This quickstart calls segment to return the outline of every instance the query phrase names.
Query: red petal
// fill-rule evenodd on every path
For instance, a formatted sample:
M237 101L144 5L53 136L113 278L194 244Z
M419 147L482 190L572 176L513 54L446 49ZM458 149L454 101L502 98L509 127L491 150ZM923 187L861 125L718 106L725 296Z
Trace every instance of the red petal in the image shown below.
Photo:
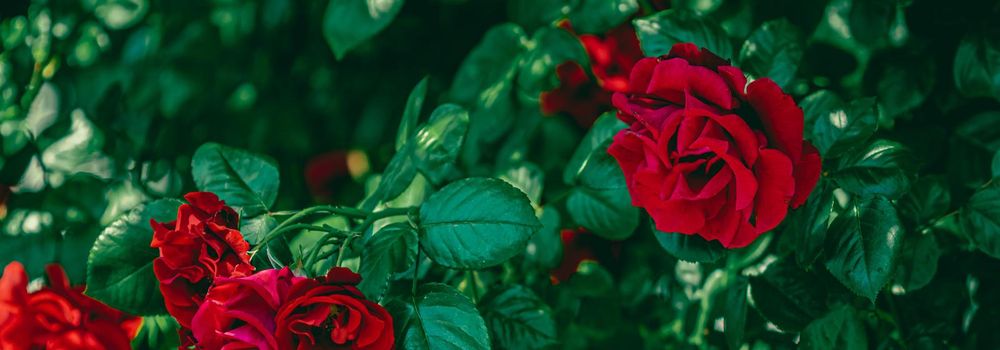
M760 158L754 169L755 175L759 182L759 186L754 206L756 218L755 225L757 233L762 233L774 228L783 220L787 213L789 203L795 190L795 184L792 175L792 164L790 158L778 151L764 148L760 153Z
M777 84L767 78L763 78L750 83L747 89L747 95L750 103L757 112L767 134L770 144L787 154L790 159L800 159L802 151L803 130L804 126L803 112L791 97L783 92Z

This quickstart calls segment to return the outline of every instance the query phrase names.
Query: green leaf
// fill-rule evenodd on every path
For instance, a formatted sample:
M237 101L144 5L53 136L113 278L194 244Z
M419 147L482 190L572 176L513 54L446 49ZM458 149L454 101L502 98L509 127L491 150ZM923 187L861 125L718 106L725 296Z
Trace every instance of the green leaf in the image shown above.
M817 187L804 205L798 209L791 212L788 217L782 233L782 238L789 241L793 250L796 261L801 267L808 269L820 255L825 241L831 216L835 209L835 201L832 189L824 186L825 180Z
M530 30L537 28L550 26L571 10L571 3L576 0L509 0L507 3L507 16L513 21Z
M153 272L153 260L159 256L159 252L150 246L153 236L153 231L149 221L167 222L175 220L177 216L177 209L183 203L173 199L161 199L135 208L109 225L99 236L92 247L87 264L87 284L86 294L112 307L134 315L153 315L166 313L158 281Z
M880 196L866 198L855 198L844 213L838 216L831 225L829 232L831 244L826 265L834 277L855 293L865 297L873 302L881 289L885 286L893 272L896 258L904 232L895 209L888 199Z
M679 43L689 42L706 49L725 59L733 59L733 46L725 31L714 22L687 11L670 9L645 17L634 19L633 23L642 49L646 56L653 57L667 54L673 45Z
M977 188L991 178L992 168L991 163L996 153L1000 151L1000 111L988 110L976 114L958 125L954 132L949 149L948 162L947 166L949 182L963 185L971 189Z
M463 62L455 76L450 93L452 100L470 109L470 139L477 143L481 140L489 142L497 139L511 127L513 119L513 92L514 78L528 39L523 29L513 24L504 24L492 28L485 35L480 44L473 49Z
M724 331L727 343L730 349L739 349L743 342L747 316L748 289L749 287L747 277L740 275L730 276L729 286L727 286L726 299L726 304L724 312Z
M259 239L274 225L273 219L267 215L270 207L276 199L279 185L279 175L276 163L270 158L243 150L208 142L197 149L192 160L192 174L198 190L215 193L221 199L240 213L241 229L246 240L251 244L257 244Z
M426 96L427 87L429 76L425 76L413 89L408 97L406 104L397 133L395 148L398 152L414 135L414 130L418 124L420 115Z
M898 197L908 190L916 169L915 159L908 149L896 142L885 140L875 140L864 147L843 157L837 170L833 172L832 176L835 182L847 191L860 195L880 195L892 198Z
M750 294L754 305L761 315L781 329L788 332L797 332L803 329L809 322L822 315L827 310L826 303L829 290L814 273L808 273L798 268L795 262L788 259L782 259L770 264L762 275L750 278Z
M499 349L543 349L556 343L556 325L551 310L531 289L520 285L514 285L487 295L480 305L480 309L490 332L491 338Z
M933 233L924 234L916 233L905 239L900 250L893 278L893 289L897 286L902 287L906 293L922 288L931 282L937 271L938 261L942 253L941 249Z
M602 34L624 22L638 11L639 5L637 0L580 0L568 15L571 24L574 30L580 33L585 33Z
M726 254L726 249L717 241L707 241L700 236L677 233L667 233L656 230L655 225L651 223L651 227L653 233L661 247L674 257L681 260L691 262L709 263L717 261Z
M177 349L180 344L178 333L179 326L176 320L169 315L143 316L141 325L138 332L132 340L131 345L133 349L160 350L170 350Z
M849 305L841 305L822 317L810 323L801 334L800 348L807 350L865 349L869 346L864 326L857 311Z
M820 90L811 94L800 101L799 105L803 110L805 123L804 132L806 140L814 140L813 131L816 123L821 117L825 117L829 114L844 108L845 103L837 94L827 90Z
M361 207L366 210L372 210L380 203L389 201L398 197L407 189L414 180L418 172L416 164L413 158L413 149L415 146L413 142L407 142L391 159L380 179L376 188L365 200Z
M457 269L479 269L497 265L522 252L531 237L541 226L526 196L520 191L501 180L486 178L468 178L451 183L433 195L420 207L421 243L424 252L438 264Z
M416 259L418 247L416 231L407 223L396 223L385 227L376 232L366 243L361 255L358 273L362 276L362 280L358 287L369 300L380 301L388 287L389 279L393 274L405 271L413 265Z
M995 179L974 193L965 206L961 209L960 214L965 232L971 236L980 250L993 257L1000 258L1000 182Z
M571 219L591 232L609 240L621 240L627 238L633 234L639 223L639 209L633 206L631 200L622 171L615 160L602 149L594 151L600 154L591 158L568 197L566 201L567 210Z
M469 114L462 107L452 104L445 104L436 108L432 113L428 122L419 129L414 137L413 155L417 168L433 183L438 184L442 182L454 171L454 163L463 144L470 123Z
M749 38L745 41L739 54L739 60L742 68L753 76L759 78L768 77L780 86L785 88L795 77L804 53L803 37L799 29L785 19L779 19L766 22L752 33Z
M961 93L968 97L992 97L1000 100L1000 48L1000 36L994 31L985 33L976 31L969 34L961 40L954 59L953 73L955 85Z
M910 226L915 228L930 223L934 220L946 214L951 205L951 194L946 181L942 176L927 176L920 178L904 196L899 199L897 205L900 215Z
M451 286L435 283L423 285L419 288L412 304L395 300L385 306L393 317L393 323L397 334L395 339L397 346L403 349L419 350L428 349L490 349L489 333L482 318L471 300Z
M358 45L374 36L388 26L399 12L404 2L403 0L331 0L328 5L323 17L322 30L325 38L338 60L342 59L346 53Z
M813 142L824 158L836 158L853 148L859 146L873 135L877 128L878 122L878 109L874 99L868 98L853 101L846 107L842 109L836 109L822 115L817 119L813 129Z
M584 172L585 168L592 158L601 156L603 151L604 155L611 139L621 130L628 126L616 117L614 112L608 112L601 115L594 123L590 129L581 141L566 165L563 174L564 183L571 184Z

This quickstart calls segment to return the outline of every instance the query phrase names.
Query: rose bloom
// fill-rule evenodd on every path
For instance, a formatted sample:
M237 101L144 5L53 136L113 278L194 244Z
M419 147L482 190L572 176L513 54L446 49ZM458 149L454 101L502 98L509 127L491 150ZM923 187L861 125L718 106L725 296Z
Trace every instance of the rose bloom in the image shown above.
M602 35L585 34L577 35L590 60L591 71L596 81L576 62L564 62L558 66L556 71L560 86L552 91L543 92L540 99L543 113L549 115L560 113L569 114L581 127L590 127L600 114L612 109L611 96L613 92L624 91L627 86L628 74L633 64L643 57L635 31L630 22L626 22ZM568 21L562 21L559 26L576 35Z
M282 307L277 316L277 337L281 344L294 344L296 350L321 349L388 350L394 347L394 339L392 318L384 308L376 303L366 299L356 286L361 280L361 276L345 268L334 267L323 277L297 282L289 294L289 299Z
M294 276L290 269L286 268L265 270L246 277L217 279L192 320L194 339L198 348L215 349L262 349L269 350L314 349L391 349L394 344L392 320L387 311L376 303L367 300L355 287L361 277L345 268L336 267L331 269L326 276L315 279Z
M234 278L219 278L212 287L191 321L193 338L199 349L254 349L269 350L288 349L288 346L280 346L275 336L276 328L275 314L285 301L290 290L295 283L307 278L294 276L290 269L286 268L264 270L249 276Z
M761 234L776 227L785 218L788 208L801 206L817 183L821 170L821 159L816 149L803 138L803 113L794 100L769 79L761 78L748 85L742 71L712 53L686 43L675 45L667 56L641 59L632 69L627 91L614 94L613 101L618 117L630 126L618 133L608 151L618 162L623 170L634 205L646 209L660 232L696 234L707 240L716 240L729 249L746 246Z
M140 318L127 315L83 294L83 287L70 287L68 277L59 265L50 265L46 267L49 285L28 294L28 278L23 266L17 262L11 262L5 269L0 282L0 350L40 349L130 349L130 341L136 334L141 322Z
M189 203L179 206L177 220L167 223L151 222L154 232L151 248L159 248L160 256L154 260L154 273L160 283L160 288L168 311L185 330L191 328L191 321L209 287L215 279L222 277L239 277L251 274L253 270L248 254L249 245L238 230L239 218L237 213L214 194L206 192L193 192L184 196Z

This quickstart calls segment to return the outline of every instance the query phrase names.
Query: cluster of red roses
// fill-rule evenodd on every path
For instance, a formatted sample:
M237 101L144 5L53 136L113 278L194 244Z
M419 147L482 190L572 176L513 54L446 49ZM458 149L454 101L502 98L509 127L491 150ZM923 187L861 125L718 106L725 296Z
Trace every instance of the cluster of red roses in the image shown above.
M30 293L28 277L23 266L17 262L11 262L5 269L0 282L0 349L6 350L39 349L98 349L121 350L130 349L130 341L135 335L141 322L140 318L127 315L83 294L83 287L70 287L68 277L59 265L47 265L48 285Z
M391 349L394 344L392 320L387 311L375 302L370 301L355 287L360 281L360 276L345 268L333 267L326 276L313 279L295 276L289 268L261 270L255 273L248 254L249 245L238 230L238 214L212 193L196 192L184 196L188 203L180 206L176 221L165 223L151 222L154 232L151 246L160 250L160 257L154 261L154 270L169 313L179 321L182 345L208 349L241 348L282 350L287 349Z

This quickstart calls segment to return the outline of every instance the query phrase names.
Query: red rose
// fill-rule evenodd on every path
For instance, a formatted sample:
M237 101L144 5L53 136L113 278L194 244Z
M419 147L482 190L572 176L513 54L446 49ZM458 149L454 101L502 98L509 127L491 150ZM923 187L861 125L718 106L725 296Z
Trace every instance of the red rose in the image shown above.
M346 268L334 267L323 277L298 282L289 294L289 298L278 313L277 320L277 337L280 343L299 350L312 349L345 349L386 350L394 348L394 340L392 318L386 310L376 303L365 299L364 295L354 286L362 280L360 276Z
M609 151L622 167L634 205L645 208L660 231L699 235L708 240L718 240L724 247L735 248L746 246L761 234L776 227L784 218L789 207L797 207L805 201L818 180L821 169L821 159L816 149L803 138L803 111L771 79L761 78L747 85L742 71L712 53L690 44L676 44L665 57L641 59L632 69L627 92L614 94L613 103L619 110L618 117L631 126L616 135Z
M629 74L633 65L644 56L640 48L636 33L630 21L626 22L607 32L603 37L589 34L579 35L579 39L583 45L590 59L591 68L601 87L608 91L615 92L623 92L627 90Z
M308 279L294 276L289 268L264 270L249 276L234 278L219 278L212 287L191 320L193 337L199 349L248 349L275 350L288 348L279 344L275 336L276 326L275 315L286 299L293 285Z
M160 288L168 311L185 330L190 328L192 319L209 287L217 277L239 277L249 275L254 269L250 263L248 253L249 245L238 230L239 218L237 213L214 194L205 192L193 192L184 196L189 203L179 206L177 220L166 223L151 222L154 232L151 248L159 248L161 256L154 260L154 272L160 283Z
M337 150L318 155L309 160L305 168L305 180L311 194L317 197L327 198L333 195L334 182L339 179L349 175L348 162L348 152Z
M549 115L560 113L569 114L581 127L589 127L600 114L611 108L610 98L611 94L601 88L591 79L580 65L574 62L565 62L557 66L557 76L561 84L556 90L542 92L540 99L543 113Z
M574 62L565 62L557 66L557 76L561 85L555 90L541 93L541 105L543 113L550 115L558 113L567 113L583 127L590 127L600 114L611 109L611 93L625 90L627 86L628 74L633 64L643 57L636 34L630 23L626 22L608 32L603 36L588 34L578 36L590 59L591 71L596 78L596 83L580 65ZM576 35L568 21L562 21L558 26Z
M27 276L22 265L13 261L5 269L0 282L0 349L130 349L130 340L134 337L141 322L140 318L127 315L83 294L83 287L70 287L68 277L59 265L50 265L46 267L49 285L29 294Z

